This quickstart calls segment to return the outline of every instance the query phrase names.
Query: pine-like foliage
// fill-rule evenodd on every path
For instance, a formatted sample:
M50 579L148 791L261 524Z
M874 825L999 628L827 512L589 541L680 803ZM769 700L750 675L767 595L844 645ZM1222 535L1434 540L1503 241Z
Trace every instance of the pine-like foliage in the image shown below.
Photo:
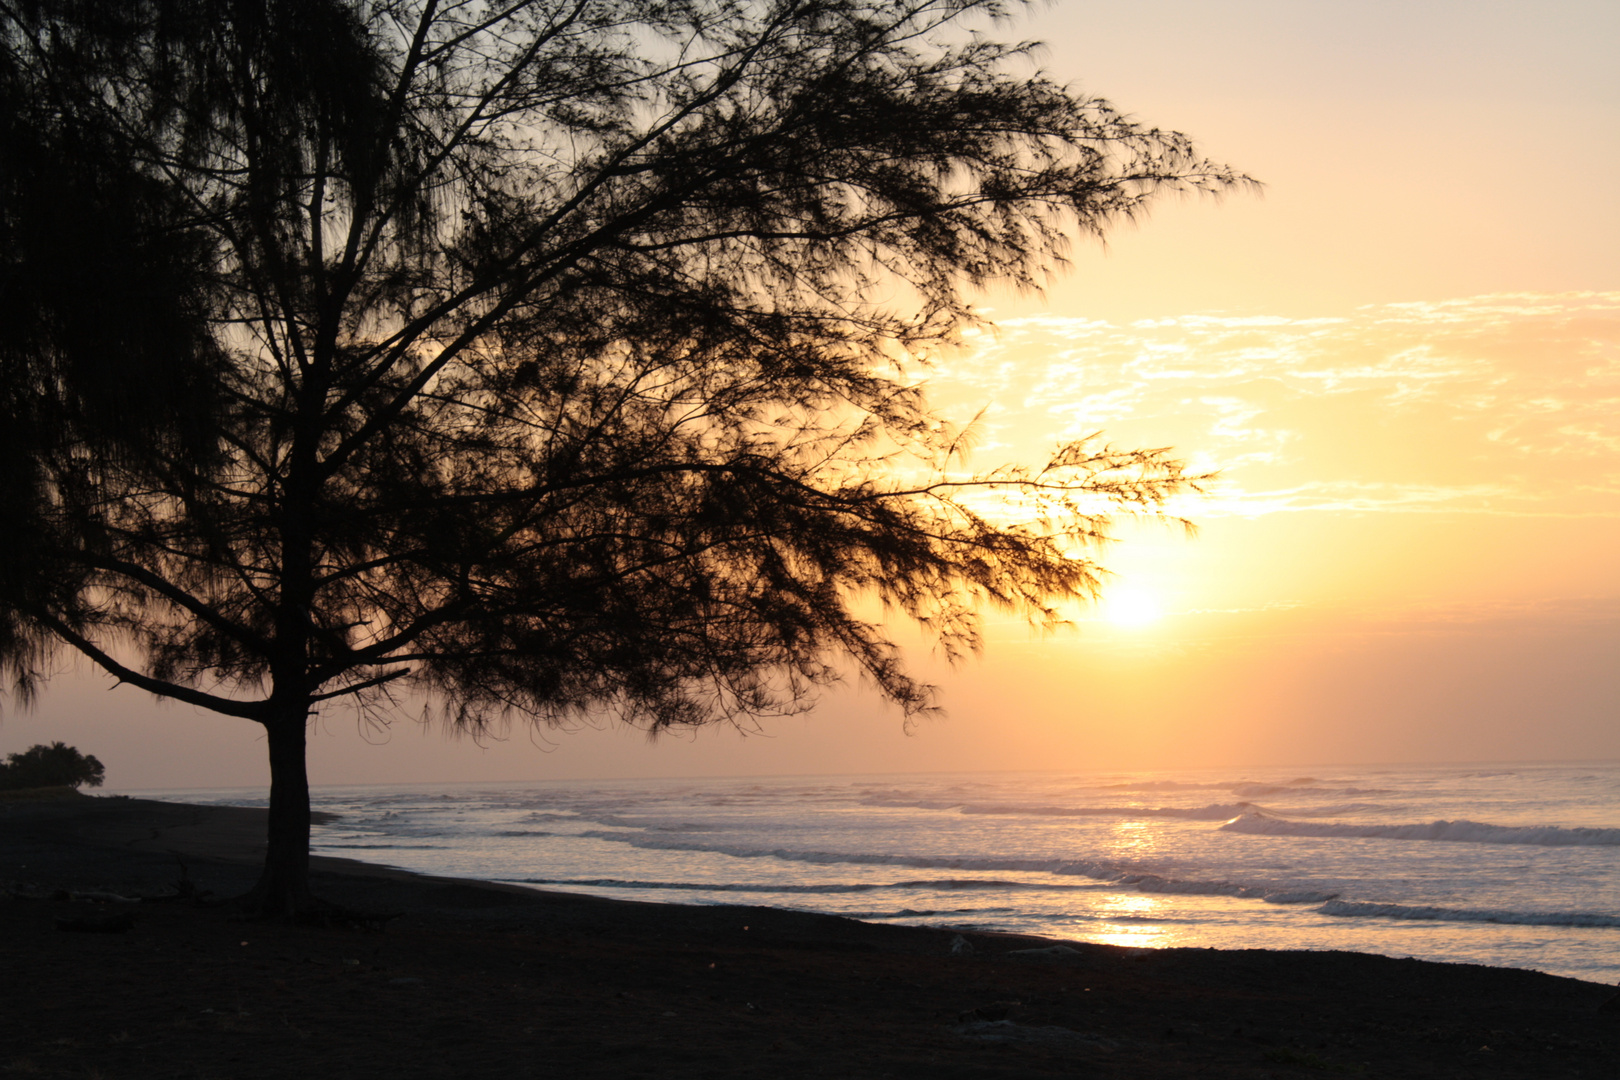
M85 455L83 439L34 440L38 518L63 542L52 587L7 588L7 660L26 681L48 641L67 642L128 682L220 711L299 731L312 707L339 696L374 704L395 685L415 685L464 726L522 717L549 723L606 710L653 730L787 711L851 667L911 715L931 705L879 625L857 613L870 598L929 627L952 656L978 646L974 612L989 602L1053 620L1055 603L1094 590L1099 570L1086 554L1113 511L1154 512L1188 480L1164 453L1061 446L1046 467L966 475L920 384L920 365L973 321L968 294L987 283L1039 286L1076 233L1099 233L1165 191L1223 191L1244 179L1199 157L1183 135L1142 128L1104 103L1015 70L1027 50L982 36L1005 12L999 0L118 0L71 0L0 8L13 94L62 100L44 124L110 140L117 184L154 192L151 237L186 246L202 279L167 282L176 318L206 312L204 343L177 351L178 372L196 371L207 453L156 437L146 455ZM72 399L73 371L56 370L47 394Z

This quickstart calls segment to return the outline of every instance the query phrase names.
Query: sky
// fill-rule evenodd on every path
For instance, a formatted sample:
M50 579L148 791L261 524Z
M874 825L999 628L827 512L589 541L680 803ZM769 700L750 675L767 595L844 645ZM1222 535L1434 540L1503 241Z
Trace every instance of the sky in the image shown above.
M945 414L964 420L982 411L973 466L1036 459L1055 442L1100 431L1115 446L1166 446L1215 478L1206 495L1175 507L1200 526L1195 540L1153 522L1121 523L1101 560L1113 572L1102 604L1074 610L1072 629L1044 635L1005 615L989 619L984 657L954 670L935 661L926 641L904 636L916 667L940 686L945 715L913 726L856 684L827 693L813 711L746 736L725 728L658 742L609 726L472 741L404 720L376 730L337 710L317 721L311 743L311 780L325 784L648 776L1058 769L1133 769L1620 758L1620 201L1613 196L1620 165L1620 7L1606 1L1072 0L1043 7L998 34L1046 41L1039 68L1153 125L1192 133L1206 153L1262 181L1261 192L1163 202L1142 222L1073 246L1069 269L1038 296L986 295L979 304L992 323L938 363L930 389ZM260 786L268 776L257 726L168 704L70 667L31 712L5 708L0 753L59 738L104 761L112 790Z

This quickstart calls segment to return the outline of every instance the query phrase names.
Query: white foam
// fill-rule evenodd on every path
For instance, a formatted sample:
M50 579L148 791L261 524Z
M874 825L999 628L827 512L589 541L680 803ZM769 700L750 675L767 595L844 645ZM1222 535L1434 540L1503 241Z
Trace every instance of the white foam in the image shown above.
M540 878L505 878L517 884L553 886L692 891L800 894L844 894L890 890L985 891L1002 892L1038 889L1045 891L1093 891L1102 885L1051 885L995 879L964 879L956 878L863 883L816 883L812 884L704 882L700 881L667 881L613 878Z
M1474 922L1537 926L1562 926L1592 928L1620 927L1620 916L1585 912L1537 912L1482 909L1466 909L1332 900L1317 909L1320 914L1350 917L1378 917L1413 920Z
M950 802L894 798L862 799L862 805L890 808L930 810L950 810L969 815L1046 817L1094 817L1130 820L1150 818L1200 821L1226 821L1243 814L1257 812L1271 816L1330 817L1361 813L1382 809L1379 804L1362 802L1344 803L1320 807L1304 807L1280 809L1267 808L1248 800L1231 803L1217 803L1194 807L1138 806L1068 806L1043 804ZM1265 789L1267 793L1297 792L1302 789L1273 786ZM1250 785L1256 792L1260 785Z
M1256 899L1278 904L1319 903L1338 897L1338 893L1311 889L1279 888L1273 885L1247 885L1221 880L1174 879L1151 874L1126 874L1117 875L1113 880L1118 884L1129 885L1142 892L1164 894L1226 896L1248 899Z
M1383 804L1366 802L1349 802L1315 807L1307 806L1273 807L1255 807L1261 812L1275 818L1323 818L1370 814L1376 812L1386 811L1388 807Z
M963 804L958 809L965 814L1064 817L1111 817L1123 819L1164 818L1187 820L1224 821L1236 815L1260 809L1248 801L1188 808L1170 807L1069 807L1045 805L1001 804Z
M1220 826L1223 831L1268 836L1332 837L1549 846L1620 846L1620 829L1604 828L1545 826L1505 826L1462 820L1440 820L1424 824L1345 824L1295 821L1270 816L1259 811L1249 811Z
M815 851L697 843L629 833L587 832L584 837L628 844L639 849L706 852L738 858L769 858L816 865L898 866L919 869L945 869L963 871L1040 873L1089 877L1101 883L1131 888L1147 893L1238 897L1280 904L1317 903L1336 897L1339 893L1270 884L1251 885L1223 880L1180 879L1132 870L1092 860L1036 859L1009 859Z
M1312 777L1299 777L1279 782L1261 782L1246 780L1195 783L1165 780L1129 782L1105 785L1105 790L1128 791L1168 791L1223 790L1245 798L1282 794L1300 794L1318 796L1357 796L1390 794L1390 789L1322 786L1328 782Z
M1119 870L1086 860L961 857L796 850L784 848L701 843L636 833L588 831L578 834L587 838L623 843L645 850L708 852L743 859L766 858L817 865L839 864L981 871L1028 872L1089 876L1110 881L1118 875Z

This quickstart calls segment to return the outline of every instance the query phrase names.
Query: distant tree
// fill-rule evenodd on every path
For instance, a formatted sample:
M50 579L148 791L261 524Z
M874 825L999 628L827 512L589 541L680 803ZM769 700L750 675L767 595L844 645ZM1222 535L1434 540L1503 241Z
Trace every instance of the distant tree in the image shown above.
M1059 601L1094 592L1100 571L1087 554L1115 511L1155 513L1190 480L1166 453L1063 445L1043 468L964 472L958 435L929 409L918 371L974 319L968 292L991 283L1038 287L1074 232L1099 233L1164 191L1224 191L1244 179L1199 157L1183 135L1142 128L1103 102L1007 69L1027 49L990 41L963 21L1006 13L1000 0L217 0L77 0L0 6L6 62L31 95L73 100L54 116L108 138L116 183L157 190L175 236L202 239L207 281L170 283L182 311L205 306L223 399L212 453L187 456L166 442L86 468L78 438L30 442L39 522L62 541L41 583L5 591L6 659L23 685L40 676L53 643L73 648L125 683L264 726L272 771L269 848L256 902L279 913L309 905L306 723L331 701L383 710L400 686L423 690L450 723L477 730L515 717L548 724L608 711L652 732L794 711L852 666L909 716L932 708L931 689L906 674L897 649L857 607L870 598L930 629L953 659L979 647L975 610L989 602L1054 622Z
M5 763L0 765L0 790L71 786L77 788L83 785L98 787L104 782L105 767L93 756L83 755L75 748L58 741L48 745L38 744L21 753L8 754Z

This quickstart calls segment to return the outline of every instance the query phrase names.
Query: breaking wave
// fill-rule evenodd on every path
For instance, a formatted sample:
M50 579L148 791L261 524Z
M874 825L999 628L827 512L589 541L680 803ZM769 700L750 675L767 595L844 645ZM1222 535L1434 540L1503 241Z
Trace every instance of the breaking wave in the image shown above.
M446 844L420 844L395 842L361 843L323 842L317 840L312 843L312 850L388 850L392 851L446 849L453 846Z
M1320 807L1278 808L1265 807L1249 800L1233 803L1219 803L1196 807L1068 807L1044 805L998 804L957 804L953 808L964 814L1046 817L1111 817L1129 820L1147 818L1199 821L1227 821L1242 814L1256 813L1275 818L1286 816L1315 817L1330 817L1369 812L1383 808L1378 804L1359 802ZM925 809L938 808L919 804L909 804Z
M1505 826L1462 820L1440 820L1424 824L1345 824L1293 821L1250 810L1219 827L1224 831L1256 835L1340 838L1364 838L1498 844L1521 844L1541 846L1620 846L1620 829L1608 828L1541 826Z
M801 894L845 894L892 890L928 890L951 891L994 890L1093 891L1106 885L1047 885L995 879L932 879L869 883L825 883L803 884L679 882L623 879L584 879L522 878L510 880L520 884L555 886L715 892Z
M1620 927L1620 916L1580 912L1535 912L1483 909L1466 909L1332 900L1317 909L1320 914L1348 917L1379 917L1412 920L1474 922L1537 926L1562 926L1592 928Z
M1253 798L1281 794L1302 794L1318 796L1358 796L1391 794L1387 788L1334 787L1329 781L1307 776L1276 782L1260 782L1245 780L1213 782L1187 782L1166 780L1126 782L1103 786L1106 790L1125 791L1186 791L1209 790L1226 791L1243 798Z
M1272 884L1251 885L1222 880L1177 879L1132 870L1092 860L1036 859L1010 859L833 852L702 844L627 833L586 832L583 837L624 843L645 850L699 851L741 858L767 858L818 865L896 866L917 869L941 869L962 871L1042 873L1088 877L1107 885L1128 887L1148 893L1224 896L1261 900L1279 904L1319 903L1337 897L1339 893ZM1026 886L1036 890L1053 887L1037 881Z
M1099 817L1125 819L1157 818L1202 821L1224 821L1242 813L1263 810L1252 802L1222 803L1196 807L1064 806L1045 804L985 803L881 797L861 800L862 805L885 808L947 810L969 815L1045 817Z
M1215 804L1193 808L1159 807L1071 807L1006 804L963 804L958 809L965 814L1070 817L1164 818L1186 820L1224 821L1236 815L1261 809L1254 804L1246 802L1229 804Z

